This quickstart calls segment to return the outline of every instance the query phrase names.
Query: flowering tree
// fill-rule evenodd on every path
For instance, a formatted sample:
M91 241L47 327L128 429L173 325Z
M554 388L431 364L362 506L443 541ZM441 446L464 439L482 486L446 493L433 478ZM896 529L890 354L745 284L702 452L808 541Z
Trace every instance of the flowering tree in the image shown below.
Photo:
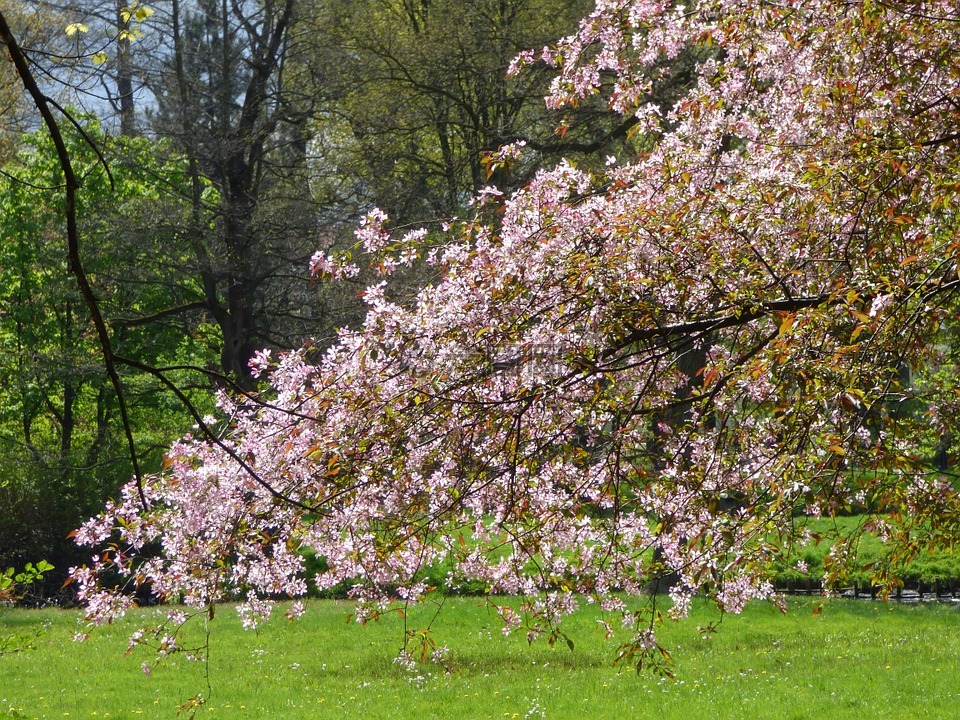
M952 544L960 531L960 505L953 485L928 462L960 410L957 387L923 380L951 362L951 322L957 310L957 207L960 200L960 9L946 1L787 2L600 0L574 36L515 63L547 62L558 71L547 102L560 108L599 94L615 111L635 116L636 157L611 159L603 172L588 172L562 162L509 198L481 193L475 217L437 233L391 234L381 213L372 212L357 233L382 273L421 257L437 269L439 279L406 304L391 302L382 283L366 289L367 320L322 354L309 347L274 359L262 352L251 363L270 385L259 398L220 398L229 423L221 439L187 437L170 449L166 470L125 494L76 534L82 544L110 546L74 575L95 620L123 611L133 600L96 584L103 568L200 609L238 595L249 623L268 616L271 598L305 594L303 550L326 560L315 582L322 589L348 580L363 618L397 599L416 600L428 592L424 569L447 563L449 585L480 580L489 592L523 595L529 632L549 631L587 595L637 625L637 641L623 652L640 661L657 646L641 594L652 580L671 574L672 612L682 616L693 594L705 591L725 610L737 611L751 598L773 598L768 568L804 536L804 517L860 509L874 514L871 527L889 541L888 563L877 569L877 583L891 581L898 561L928 544ZM695 58L696 77L671 108L645 101L660 74L681 54ZM345 258L316 255L315 274L336 276L356 271ZM524 148L511 146L490 161L508 165ZM842 573L845 543L834 547L834 571ZM507 628L525 620L504 607Z

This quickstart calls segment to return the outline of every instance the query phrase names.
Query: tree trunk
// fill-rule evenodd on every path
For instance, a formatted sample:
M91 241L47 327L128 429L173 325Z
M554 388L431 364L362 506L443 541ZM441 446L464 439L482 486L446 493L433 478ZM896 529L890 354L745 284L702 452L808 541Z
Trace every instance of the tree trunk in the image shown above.
M132 136L136 134L135 111L133 92L131 48L130 43L130 24L129 15L124 17L124 10L128 11L124 0L117 0L117 21L118 35L116 65L117 69L116 82L120 113L121 129L121 134L125 136Z

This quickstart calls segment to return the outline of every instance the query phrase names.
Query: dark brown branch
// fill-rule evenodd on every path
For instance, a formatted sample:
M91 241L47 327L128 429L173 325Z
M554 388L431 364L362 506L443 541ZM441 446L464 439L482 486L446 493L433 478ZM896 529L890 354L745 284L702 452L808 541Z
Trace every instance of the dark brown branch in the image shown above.
M704 333L727 328L740 327L764 317L783 312L787 313L820 306L840 304L846 301L842 294L824 293L817 295L764 302L748 308L732 308L725 313L673 324L660 325L646 328L634 328L612 347L602 353L600 358L605 360L615 355L625 348L637 342ZM945 292L956 292L960 286L960 279L952 280L927 280L913 284L905 288L905 292L916 292L926 290L929 296ZM872 300L872 295L860 295L862 300Z
M176 396L194 419L205 438L230 456L247 475L275 498L307 512L319 512L321 508L316 506L310 506L295 499L275 488L272 484L265 480L233 449L226 444L209 426L185 393L162 372L151 366L123 356L114 356L115 361L146 373L156 378Z
M166 317L177 315L194 310L203 309L207 308L207 303L203 301L197 301L159 311L151 315L137 318L123 319L114 320L112 324L118 327L123 327L130 328L150 324Z
M956 132L948 135L926 141L921 143L921 146L926 147L936 146L948 143L960 139L960 132Z
M53 141L64 177L65 187L65 202L64 211L67 229L67 251L69 264L96 330L106 371L115 392L141 502L146 505L142 484L142 476L122 386L114 361L114 356L107 327L81 261L79 246L79 233L76 209L76 195L79 183L72 166L70 155L48 99L39 88L31 72L27 58L21 50L2 12L0 12L0 39L5 45L25 89L31 97Z
M600 138L590 141L560 140L562 141L543 142L531 138L515 137L512 141L523 140L532 149L544 153L556 154L573 153L583 153L587 154L599 151L614 141L623 139L627 137L631 129L639 123L639 119L634 116L629 116L623 122Z
M45 97L46 101L57 109L73 126L97 156L106 173L112 190L115 186L114 179L108 163L97 145L80 123L61 105L51 98Z

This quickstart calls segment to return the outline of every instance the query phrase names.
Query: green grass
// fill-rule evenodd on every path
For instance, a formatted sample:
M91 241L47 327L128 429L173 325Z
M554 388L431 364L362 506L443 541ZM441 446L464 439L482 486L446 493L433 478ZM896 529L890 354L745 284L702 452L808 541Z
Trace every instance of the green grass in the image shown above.
M186 699L201 692L209 701L195 713L197 718L417 718L612 718L808 718L827 712L833 718L896 716L951 717L960 703L960 608L950 605L898 606L869 602L830 601L822 615L813 616L814 601L796 601L786 617L764 604L750 605L742 616L727 616L716 635L702 639L696 626L716 620L716 613L699 603L691 620L664 626L661 638L673 650L677 677L671 681L612 667L617 642L602 639L596 609L588 607L565 628L577 643L571 652L565 644L527 643L522 634L502 637L498 618L477 598L450 598L432 630L437 644L450 647L447 669L429 662L410 673L392 662L403 640L403 623L397 614L365 627L344 621L350 605L328 601L310 603L307 616L292 624L278 618L255 632L243 631L230 608L222 608L212 628L208 686L204 666L177 655L145 676L140 665L152 657L143 649L124 657L129 633L157 611L143 610L112 626L96 631L85 644L70 641L80 619L74 611L0 609L0 631L7 633L48 626L32 651L0 657L0 718L173 718ZM410 615L411 626L426 624L433 612L425 608Z

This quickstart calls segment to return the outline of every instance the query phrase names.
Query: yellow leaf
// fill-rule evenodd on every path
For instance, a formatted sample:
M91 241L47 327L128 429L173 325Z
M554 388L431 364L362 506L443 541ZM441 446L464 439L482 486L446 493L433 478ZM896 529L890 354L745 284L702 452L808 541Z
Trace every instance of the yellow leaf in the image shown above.
M108 61L109 57L105 52L102 51L95 53L92 57L93 64L98 66L103 64Z
M840 446L835 444L834 445L830 445L828 449L835 454L842 456L844 456L848 453Z
M791 313L783 313L780 317L780 324L778 330L778 334L782 336L788 333L793 326L796 316Z
M79 32L80 33L87 33L89 29L85 24L79 23L73 23L66 26L65 31L68 36L72 36Z
M154 12L152 9L146 6L141 6L136 9L135 13L135 17L137 21L142 22L151 16Z

